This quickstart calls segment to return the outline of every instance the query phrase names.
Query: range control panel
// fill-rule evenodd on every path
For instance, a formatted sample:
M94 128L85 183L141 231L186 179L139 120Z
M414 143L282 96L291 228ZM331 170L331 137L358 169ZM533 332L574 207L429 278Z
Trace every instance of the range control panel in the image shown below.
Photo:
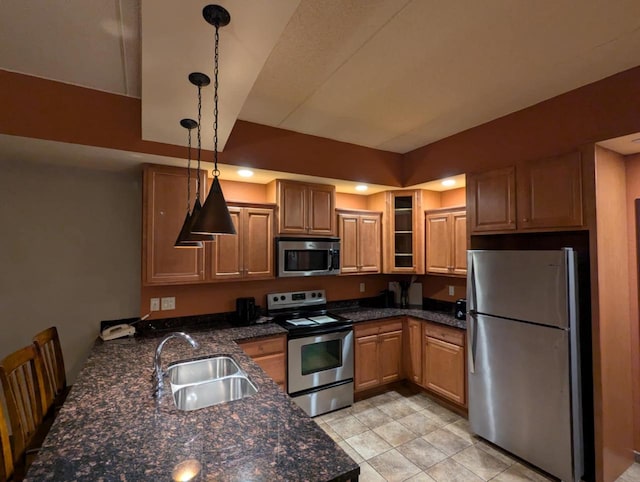
M288 292L278 293L273 293L267 294L267 306L269 311L298 308L309 307L326 304L326 295L325 290L313 290L309 291Z

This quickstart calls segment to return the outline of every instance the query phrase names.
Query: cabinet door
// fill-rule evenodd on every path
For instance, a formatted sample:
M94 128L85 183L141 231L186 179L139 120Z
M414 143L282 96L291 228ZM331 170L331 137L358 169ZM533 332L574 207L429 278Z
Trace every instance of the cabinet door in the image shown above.
M311 235L335 235L335 187L327 185L308 185L308 205L307 232Z
M411 381L419 385L422 385L422 323L421 321L409 318L407 322L407 341L406 343L408 347L407 352L405 370L407 378Z
M211 258L211 267L212 279L221 280L241 279L243 275L242 245L244 236L242 231L241 214L241 208L230 206L229 211L233 222L236 229L237 235L217 235L212 247L213 255Z
M423 369L425 387L430 389L444 397L452 401L461 405L465 404L464 348L426 335L424 349L424 371Z
M389 192L390 198L389 234L390 248L387 263L389 269L385 268L385 272L394 273L401 273L420 274L424 273L423 249L424 237L422 219L417 219L422 216L419 191L406 191L404 192Z
M341 241L340 252L341 273L354 273L358 272L358 252L359 248L358 239L358 228L359 216L355 215L339 214L339 233Z
M279 234L307 234L307 213L308 209L307 198L307 190L306 185L301 183L280 181L278 186L279 190Z
M451 225L452 219L450 213L440 213L436 214L428 214L426 217L426 270L428 273L445 274L450 274L452 266L451 261L451 250L452 246L451 235L452 226Z
M518 225L519 229L536 228L583 226L582 209L582 179L580 154L576 152L566 155L527 163L518 167Z
M283 353L277 353L254 358L254 360L263 370L268 375L284 390L286 391L286 355Z
M143 213L144 226L143 233L143 242L144 284L155 285L200 282L205 280L204 259L204 250L200 248L175 248L174 244L185 219L187 198L187 169L159 166L145 166L144 172ZM192 171L191 191L192 197L195 192L196 181ZM205 185L206 175L202 173L201 182Z
M456 275L466 276L467 272L467 222L466 211L457 212L451 213L451 225L452 229L451 242L451 261L452 273Z
M261 208L243 208L242 231L242 244L243 252L242 257L244 278L259 279L266 279L274 277L274 270L273 213L273 209Z
M358 239L358 264L360 272L373 273L379 273L381 270L381 215L361 215L359 220Z
M379 350L378 335L369 335L355 338L355 365L354 390L361 390L376 387L379 383L379 369L378 365L379 355Z
M402 379L402 330L378 334L380 347L380 381L382 384Z
M471 174L467 176L468 183L467 190L467 208L470 218L471 232L496 231L516 229L515 167L510 167L477 174Z

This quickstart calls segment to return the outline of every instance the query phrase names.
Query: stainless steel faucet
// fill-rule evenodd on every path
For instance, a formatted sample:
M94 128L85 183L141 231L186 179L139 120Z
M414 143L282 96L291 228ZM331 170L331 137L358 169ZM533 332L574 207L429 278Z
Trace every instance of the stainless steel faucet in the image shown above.
M166 336L158 345L155 352L154 363L154 368L152 377L153 385L153 396L158 398L161 393L164 386L164 373L161 364L161 354L164 346L167 341L173 338L182 338L189 342L194 349L199 347L199 344L189 335L183 332L173 332Z

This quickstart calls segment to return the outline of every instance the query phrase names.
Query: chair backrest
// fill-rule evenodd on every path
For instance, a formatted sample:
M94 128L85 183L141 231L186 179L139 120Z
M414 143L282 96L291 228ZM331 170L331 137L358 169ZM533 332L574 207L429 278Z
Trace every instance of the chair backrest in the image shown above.
M59 395L66 387L66 376L64 363L58 333L55 326L47 329L39 333L32 338L43 368L44 380L45 389L42 394L43 402L43 408L45 413L51 408L57 395Z
M12 477L14 470L13 461L10 443L8 427L8 419L6 416L2 401L0 399L0 482L5 482Z
M0 362L0 380L7 405L11 429L14 440L13 449L14 463L19 462L24 454L26 448L42 423L43 413L41 393L44 389L44 384L40 362L34 345L29 345L9 355Z

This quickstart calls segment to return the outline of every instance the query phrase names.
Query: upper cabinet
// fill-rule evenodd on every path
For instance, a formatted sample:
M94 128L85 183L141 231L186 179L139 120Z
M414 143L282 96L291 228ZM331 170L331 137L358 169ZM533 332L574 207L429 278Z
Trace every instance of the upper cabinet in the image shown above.
M143 169L143 246L142 251L143 273L143 285L156 285L196 283L205 281L205 263L203 249L183 248L175 248L174 244L185 219L187 206L187 169L164 166L155 166L145 165ZM195 170L191 177L191 195L194 195L196 187ZM204 193L206 184L206 173L200 172L201 180Z
M336 232L335 211L335 186L318 184L314 184L283 180L276 180L269 185L269 189L272 193L278 207L278 234L283 235L326 236L335 236Z
M237 232L237 236L220 235L216 237L216 241L208 246L211 251L210 262L210 269L211 277L216 280L267 279L274 277L273 215L273 209L257 207L243 207L230 205L229 210Z
M471 234L481 234L485 232L495 232L577 228L583 226L582 185L582 175L580 154L576 152L569 154L541 160L523 163L517 166L467 175L467 195Z
M426 272L432 274L440 274L454 276L466 276L467 269L466 254L467 246L466 211L459 208L434 211L427 211L425 216L426 234Z
M422 202L422 190L406 190L404 191L391 191L372 195L372 206L384 208L383 239L383 273L411 274L424 274L424 224Z
M341 274L367 273L381 273L381 213L360 211L338 211L338 227L341 240Z
M143 172L143 285L188 284L227 280L266 279L274 277L274 247L273 243L274 215L274 205L234 203L229 205L229 210L238 235L217 235L215 241L204 243L204 248L175 248L174 244L185 218L187 194L187 169L164 166L146 165ZM201 172L203 198L206 193L206 174ZM192 177L191 192L194 196L196 182Z

